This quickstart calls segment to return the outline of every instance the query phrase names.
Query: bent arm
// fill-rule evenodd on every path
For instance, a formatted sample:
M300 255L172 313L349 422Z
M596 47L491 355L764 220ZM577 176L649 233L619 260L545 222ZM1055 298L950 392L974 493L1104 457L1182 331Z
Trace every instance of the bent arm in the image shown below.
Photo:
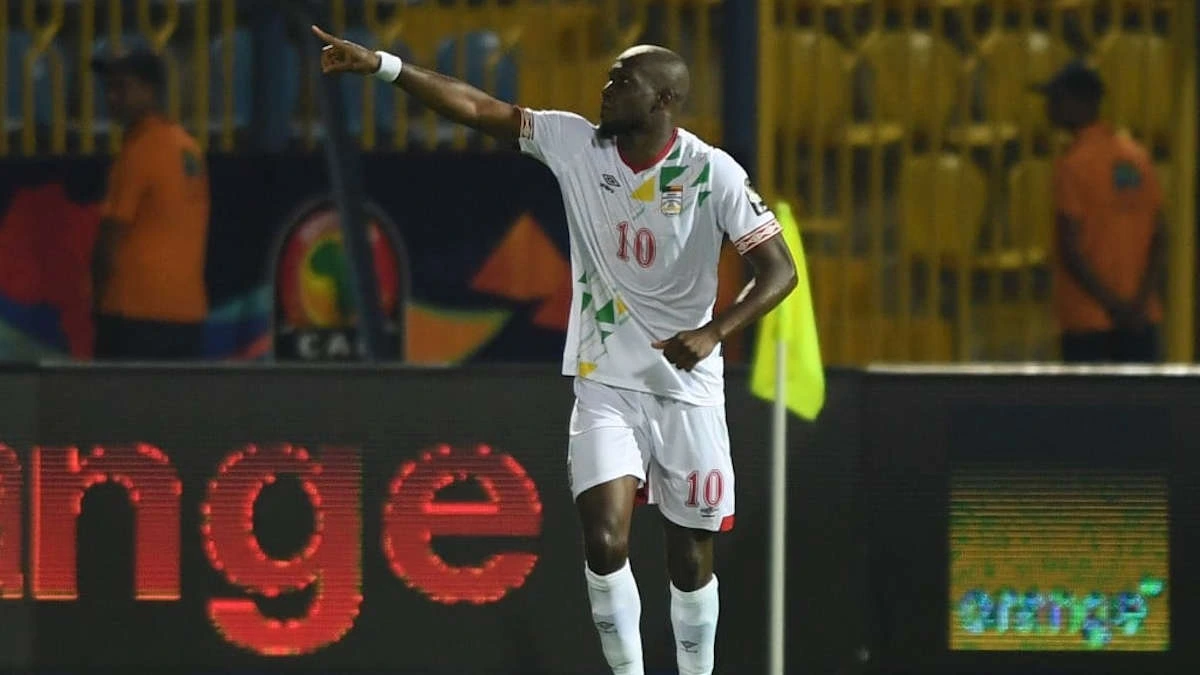
M729 308L713 321L712 325L722 339L756 321L776 307L797 286L798 280L794 261L782 236L776 235L745 253L744 258L750 262L754 272L754 279L743 291L734 305Z
M1157 219L1156 228L1152 239L1145 271L1134 304L1137 311L1144 311L1149 299L1158 289L1164 273L1166 265L1165 257L1166 253L1166 225L1160 213Z
M100 223L97 238L93 249L91 270L92 274L92 288L93 306L98 308L102 303L112 271L112 261L116 238L120 225L118 221L111 217L104 217Z
M1121 313L1126 304L1111 290L1105 286L1086 259L1078 243L1080 226L1074 219L1061 211L1058 215L1058 241L1061 258L1064 268L1079 284L1081 288L1103 306L1109 314L1115 316Z

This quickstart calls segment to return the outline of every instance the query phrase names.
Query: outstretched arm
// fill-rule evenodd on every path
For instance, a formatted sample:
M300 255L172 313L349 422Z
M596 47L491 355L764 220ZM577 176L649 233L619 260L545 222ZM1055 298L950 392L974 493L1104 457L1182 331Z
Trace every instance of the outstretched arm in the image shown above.
M461 81L409 63L404 63L393 83L445 118L475 129L505 142L516 142L521 130L521 111L517 106L499 100ZM325 43L321 57L322 72L326 74L351 72L366 75L377 75L385 63L379 54L360 45L329 34L316 26L312 26L313 33Z

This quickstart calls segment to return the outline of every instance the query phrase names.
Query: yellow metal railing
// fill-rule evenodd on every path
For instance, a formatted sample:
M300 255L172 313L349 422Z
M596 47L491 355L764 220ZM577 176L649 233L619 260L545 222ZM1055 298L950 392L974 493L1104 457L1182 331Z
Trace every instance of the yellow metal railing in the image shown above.
M94 56L130 49L135 41L162 55L167 71L166 111L183 122L206 149L214 136L223 152L235 149L232 87L234 66L233 37L236 27L236 0L135 0L20 0L20 23L9 26L9 0L0 0L0 97L0 108L11 125L8 76L21 78L19 141L14 148L7 134L0 135L0 156L18 153L22 155L115 152L120 144L120 130L111 124L90 65ZM219 36L224 47L221 82L225 88L223 114L215 121L210 109L211 41ZM220 11L217 34L213 34L210 13ZM10 59L20 59L20 68L15 70ZM24 43L19 52L11 47Z
M569 109L593 118L598 114L600 89L612 60L623 48L648 39L681 51L693 66L692 96L684 123L712 142L719 140L721 80L713 17L720 0L531 0L405 4L378 0L330 0L333 30L374 47L398 50L414 61L434 68L452 61L448 74L467 78L488 91L507 95L523 105ZM166 108L209 149L229 153L237 148L240 129L234 83L249 65L247 55L237 48L238 1L231 0L0 0L0 79L15 71L7 62L16 39L27 40L20 50L20 120L7 119L17 143L0 133L0 155L114 152L120 145L120 131L110 123L90 63L98 49L123 50L137 42L163 55L168 69ZM416 146L468 147L467 130L440 122L431 111L414 109L387 85L368 79L345 82L353 90L347 102L352 124L366 149L403 149ZM314 149L323 132L314 95L316 44L304 40L288 47L302 58L280 58L281 68L297 62L300 93L293 111L293 132L303 146ZM19 25L9 27L9 4L20 5ZM0 108L9 119L8 87L0 87ZM517 79L516 90L501 87L502 72ZM485 36L479 43L468 45L467 36Z
M22 149L27 154L32 154L36 147L34 70L40 66L49 68L52 91L52 108L50 130L52 152L62 152L65 148L65 69L61 53L53 47L54 37L63 24L65 12L63 0L56 0L49 4L45 22L39 22L36 1L25 0L22 4L22 25L33 41L23 56L21 65L23 106Z
M935 361L1056 359L1056 335L1049 308L1049 264L1053 225L1049 184L1051 160L1064 148L1063 138L1049 129L1040 99L1027 90L1075 56L1089 59L1102 71L1109 89L1104 116L1153 149L1163 177L1170 234L1166 334L1170 360L1191 361L1194 324L1196 45L1196 3L1155 0L760 0L759 179L768 198L794 202L804 235L826 362L851 365L878 360Z

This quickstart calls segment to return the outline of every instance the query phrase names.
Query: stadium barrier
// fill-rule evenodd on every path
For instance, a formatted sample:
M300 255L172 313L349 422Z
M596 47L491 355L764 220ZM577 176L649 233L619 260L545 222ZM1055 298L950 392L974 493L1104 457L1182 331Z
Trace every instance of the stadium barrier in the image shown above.
M827 364L858 365L876 361L942 362L1056 360L1058 347L1049 305L1049 266L1053 237L1051 162L1065 147L1064 138L1050 129L1039 97L1027 90L1073 58L1088 58L1100 69L1109 89L1103 116L1150 147L1164 188L1170 242L1165 337L1169 361L1192 361L1195 301L1196 3L1153 0L760 0L758 161L756 178L765 196L798 204Z
M407 673L602 673L581 576L582 549L565 477L565 430L572 400L570 382L548 368L502 367L443 370L325 367L80 367L50 364L0 372L0 660L6 668L140 667L171 672L365 670ZM1078 672L1181 673L1200 656L1194 643L1196 579L1200 462L1193 451L1195 371L1171 378L1147 373L1087 377L1043 371L961 372L833 371L819 423L791 422L787 655L790 673ZM764 665L768 405L746 394L743 371L732 371L727 393L737 479L737 528L717 542L723 601L718 666L721 672L761 673ZM638 509L631 548L643 598L646 657L650 670L669 670L673 661L660 530L653 510Z
M308 368L33 368L0 373L0 626L0 655L5 667L115 665L181 672L195 668L313 669L437 673L599 673L603 660L593 634L582 577L582 548L565 478L565 431L572 401L570 382L548 367L437 370ZM852 528L825 529L849 509L845 484L856 462L851 445L829 446L829 456L799 449L815 432L797 425L796 512L794 634L819 632L832 620L843 637L821 637L826 646L864 632L853 628L855 583L842 553L855 550ZM739 525L719 543L725 617L721 663L726 672L760 671L765 651L765 502L769 408L732 387L729 408L738 462ZM649 664L663 669L673 663L660 526L650 509L638 511L632 545L647 618L645 637ZM259 619L246 588L265 596L259 608L296 624ZM80 502L81 490L104 474L121 483L97 486ZM271 488L268 474L299 473L304 482L276 481ZM833 385L831 395L845 401L847 382ZM305 620L312 602L320 601L322 614ZM446 485L456 477L473 477L478 484ZM120 485L132 485L135 502L125 500ZM267 564L263 554L291 562ZM79 504L78 537L71 536Z

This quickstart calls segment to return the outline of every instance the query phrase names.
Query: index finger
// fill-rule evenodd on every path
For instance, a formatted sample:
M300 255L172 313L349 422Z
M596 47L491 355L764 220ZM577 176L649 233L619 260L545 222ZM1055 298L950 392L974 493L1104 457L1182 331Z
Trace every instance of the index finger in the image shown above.
M340 39L327 33L319 27L314 24L311 28L313 33L327 44L334 45L339 43Z

